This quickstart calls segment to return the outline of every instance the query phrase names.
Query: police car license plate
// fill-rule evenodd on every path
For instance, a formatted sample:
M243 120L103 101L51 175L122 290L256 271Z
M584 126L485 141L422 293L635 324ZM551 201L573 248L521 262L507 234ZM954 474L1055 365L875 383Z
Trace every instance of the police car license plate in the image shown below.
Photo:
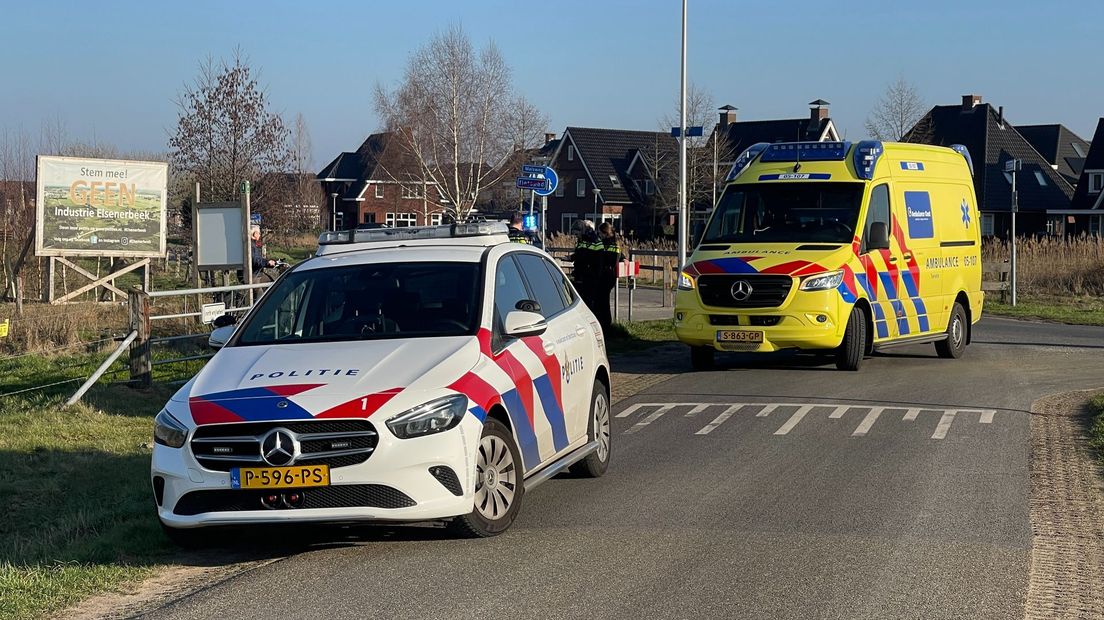
M329 465L305 465L301 466L254 468L231 468L231 487L235 489L276 489L330 486Z
M761 344L763 341L763 331L735 330L721 330L716 333L716 340L720 345L729 344Z

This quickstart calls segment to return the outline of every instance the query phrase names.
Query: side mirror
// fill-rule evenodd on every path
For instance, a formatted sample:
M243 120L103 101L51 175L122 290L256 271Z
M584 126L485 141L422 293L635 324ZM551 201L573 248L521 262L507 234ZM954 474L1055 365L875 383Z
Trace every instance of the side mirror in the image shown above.
M871 225L867 235L866 244L866 250L888 250L890 246L889 241L887 224L883 222L874 222Z
M227 313L216 317L211 324L216 328L233 325L237 323L237 318L231 314Z
M547 324L543 316L534 312L515 310L509 312L506 316L503 328L505 336L518 337L533 336L543 334L547 328Z
M524 299L519 301L515 305L515 310L518 310L533 313L541 313L541 307L537 301Z
M209 334L208 345L214 349L219 349L223 347L232 336L235 330L234 325L228 325L224 326L218 327Z

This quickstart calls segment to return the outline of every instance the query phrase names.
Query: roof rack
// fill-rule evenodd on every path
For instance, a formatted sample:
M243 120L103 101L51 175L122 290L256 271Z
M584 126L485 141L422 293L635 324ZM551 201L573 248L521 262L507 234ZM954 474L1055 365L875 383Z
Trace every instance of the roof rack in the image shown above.
M364 249L413 245L439 245L451 243L462 245L488 246L509 241L507 224L500 222L482 222L477 222L424 226L327 231L320 235L317 255L321 255Z

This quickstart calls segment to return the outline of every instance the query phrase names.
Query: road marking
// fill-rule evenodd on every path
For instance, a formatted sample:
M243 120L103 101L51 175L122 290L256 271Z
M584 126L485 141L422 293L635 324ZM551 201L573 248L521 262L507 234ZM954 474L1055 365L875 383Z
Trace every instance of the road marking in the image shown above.
M916 408L909 408L903 418L903 421L915 421L921 410L922 409Z
M634 413L641 408L645 406L653 406L649 404L640 403L642 404L635 404L627 408L620 413L614 417L621 418L627 417Z
M761 411L756 414L756 417L766 417L780 405L776 404L771 404L764 407Z
M660 407L656 410L630 428L626 430L626 434L631 434L637 432L650 424L656 420L676 406L675 404L668 404Z
M685 417L694 417L699 413L703 411L711 405L709 404L698 404L685 414Z
M622 412L615 415L616 418L622 418L627 417L644 407L664 407L668 406L672 407L685 406L696 406L703 403L637 403L628 407ZM708 403L707 406L715 403ZM719 404L725 404L723 403L716 403Z
M946 436L956 415L956 410L945 410L938 424L936 429L931 438L938 440L944 439Z
M791 416L784 425L777 430L774 434L777 435L786 435L796 426L815 405L801 405Z
M872 407L860 424L852 434L852 436L861 437L865 436L870 429L877 420L885 407Z
M837 406L833 412L829 416L830 419L837 419L842 418L844 414L849 407L850 406Z
M959 410L960 413L977 413L980 415L979 422L981 424L989 424L993 423L995 412L995 410L981 410L977 411L969 410Z
M745 405L739 404L733 404L728 407L711 422L694 434L700 435L706 435L722 424L738 410Z

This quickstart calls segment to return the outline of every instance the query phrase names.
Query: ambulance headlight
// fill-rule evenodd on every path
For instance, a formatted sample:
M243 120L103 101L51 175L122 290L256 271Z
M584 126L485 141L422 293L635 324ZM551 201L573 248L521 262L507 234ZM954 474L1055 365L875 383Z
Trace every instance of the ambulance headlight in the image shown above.
M401 439L406 439L428 435L445 431L455 427L463 417L468 405L468 398L463 395L451 395L415 407L397 415L387 421L387 426L395 436Z
M817 291L835 289L843 282L843 271L835 271L811 276L804 279L800 286L800 290L805 291Z
M154 441L158 444L173 448L179 448L184 445L187 435L187 428L180 422L163 409L154 419Z
M695 278L687 273L685 272L680 272L677 287L678 289L687 291L695 289Z

